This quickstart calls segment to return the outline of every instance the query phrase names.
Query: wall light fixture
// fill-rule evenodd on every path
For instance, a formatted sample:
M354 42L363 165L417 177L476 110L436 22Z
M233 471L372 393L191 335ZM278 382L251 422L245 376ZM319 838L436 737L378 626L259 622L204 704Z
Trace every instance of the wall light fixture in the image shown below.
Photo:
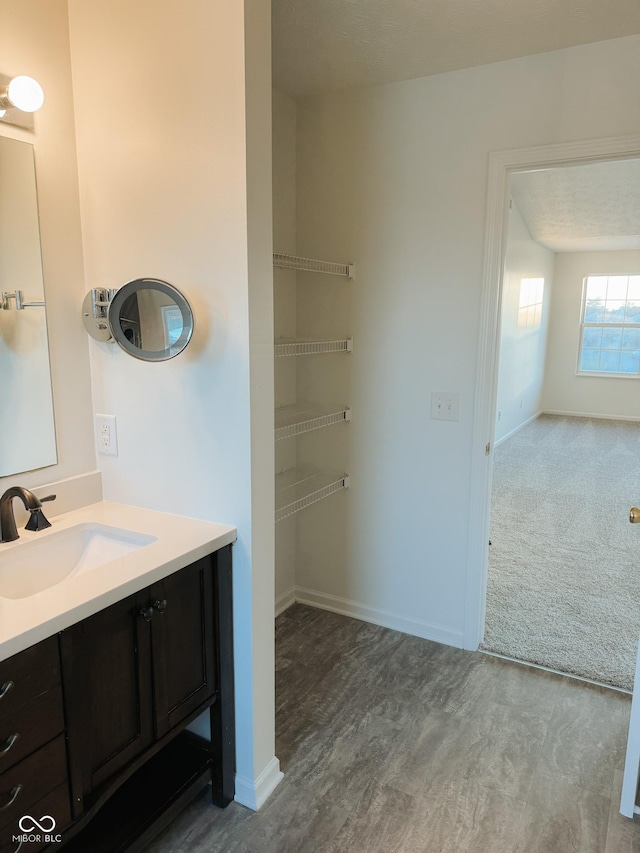
M34 127L32 114L42 106L44 101L44 93L39 83L33 78L23 75L10 78L0 75L0 120L31 129Z

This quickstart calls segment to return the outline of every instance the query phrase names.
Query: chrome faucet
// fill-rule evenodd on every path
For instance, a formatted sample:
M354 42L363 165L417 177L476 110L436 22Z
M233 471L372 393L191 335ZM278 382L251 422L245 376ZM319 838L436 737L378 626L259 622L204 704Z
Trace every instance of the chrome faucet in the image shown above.
M0 542L5 543L13 541L19 538L17 530L13 508L13 497L19 497L30 514L30 518L24 528L31 531L40 531L52 526L46 518L42 510L42 502L54 500L57 495L51 495L40 499L31 491L22 487L15 486L7 489L0 499Z

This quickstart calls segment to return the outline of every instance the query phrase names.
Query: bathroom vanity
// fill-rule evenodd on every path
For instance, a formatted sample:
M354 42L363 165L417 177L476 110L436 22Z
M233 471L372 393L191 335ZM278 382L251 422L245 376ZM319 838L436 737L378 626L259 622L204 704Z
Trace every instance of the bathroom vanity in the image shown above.
M235 536L234 528L111 504L99 504L53 519L52 533L33 534L0 555L0 852L52 849L102 853L141 849L203 788L211 782L213 803L226 807L234 795L234 731L231 546ZM15 563L23 573L29 543L45 548L50 535L53 563L82 530L88 544L73 571L49 587L11 599L3 596L25 592L10 575ZM125 541L143 542L115 558L106 545L107 563L88 555L95 543L86 531L115 531ZM206 710L210 721L211 739L202 738L187 727Z

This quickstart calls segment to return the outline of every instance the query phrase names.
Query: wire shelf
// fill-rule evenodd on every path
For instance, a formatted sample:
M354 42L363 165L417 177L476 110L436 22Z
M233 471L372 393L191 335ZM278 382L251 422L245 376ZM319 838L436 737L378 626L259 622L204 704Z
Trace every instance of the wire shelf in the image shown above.
M295 469L291 469L276 476L275 515L276 523L317 502L341 490L349 487L349 474L343 474L303 471Z
M280 339L275 342L274 353L276 357L284 357L337 352L353 352L353 341L351 337L337 340L288 340Z
M344 264L289 255L278 253L273 253L273 266L280 268L322 273L341 276L353 279L354 275L355 269L353 264Z
M304 433L351 420L351 410L347 407L323 407L306 403L298 403L293 405L277 408L275 412L275 440L278 441L299 435Z

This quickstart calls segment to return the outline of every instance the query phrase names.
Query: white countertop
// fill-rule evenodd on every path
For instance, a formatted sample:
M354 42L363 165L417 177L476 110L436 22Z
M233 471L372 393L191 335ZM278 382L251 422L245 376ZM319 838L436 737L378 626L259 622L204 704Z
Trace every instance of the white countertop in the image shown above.
M0 563L22 544L35 540L45 543L47 536L80 524L97 523L155 537L155 541L82 574L66 578L56 585L24 598L13 599L0 597L0 661L7 658L132 594L234 541L238 532L233 527L114 503L102 502L50 518L52 527L37 533L19 529L20 538L16 542L0 544Z

